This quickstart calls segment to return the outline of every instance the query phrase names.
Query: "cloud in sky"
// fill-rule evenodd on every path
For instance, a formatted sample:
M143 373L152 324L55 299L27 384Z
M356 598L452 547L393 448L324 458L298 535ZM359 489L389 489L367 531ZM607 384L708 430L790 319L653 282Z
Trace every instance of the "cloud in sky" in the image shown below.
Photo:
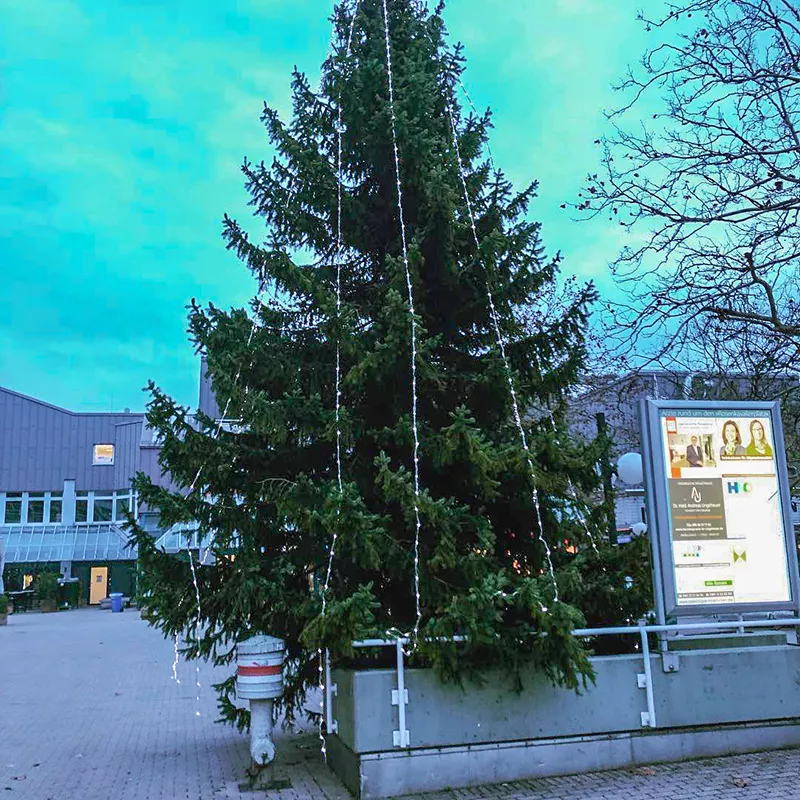
M264 100L286 115L290 109L289 73L294 64L315 77L330 38L328 0L255 0L229 5L174 0L170 3L80 0L4 0L0 48L0 266L5 291L0 298L0 384L76 410L143 408L141 388L151 377L185 404L196 403L198 363L185 336L185 305L192 297L222 305L243 305L254 290L252 279L221 243L220 219L224 211L245 220L249 215L239 167L243 157L267 158L270 150L259 117ZM465 43L468 66L465 80L477 105L494 109L493 151L498 162L519 185L538 177L542 187L531 214L543 222L546 246L564 251L567 269L611 289L606 266L619 247L621 234L602 223L576 225L558 208L595 164L592 141L603 127L603 110L615 102L609 87L644 48L633 1L559 0L550 1L460 0L445 11L451 36Z

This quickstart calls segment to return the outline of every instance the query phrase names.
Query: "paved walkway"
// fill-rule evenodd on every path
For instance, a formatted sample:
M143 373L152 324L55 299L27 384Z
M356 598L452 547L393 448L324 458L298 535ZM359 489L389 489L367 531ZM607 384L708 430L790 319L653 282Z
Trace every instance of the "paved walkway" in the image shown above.
M213 724L217 714L211 681L221 677L206 666L200 668L200 702L196 698L194 665L179 664L180 685L171 681L172 647L131 610L119 615L90 609L56 614L26 614L10 616L8 626L0 629L0 800L257 800L264 793L240 793L238 785L248 761L246 737L227 726ZM497 800L587 800L718 799L765 800L800 797L800 750L709 760L676 765L522 782L425 796L425 800L469 800L482 797ZM283 772L292 780L292 788L269 794L271 800L346 800L350 797L322 762L317 735L307 729L299 733L283 732L277 736Z

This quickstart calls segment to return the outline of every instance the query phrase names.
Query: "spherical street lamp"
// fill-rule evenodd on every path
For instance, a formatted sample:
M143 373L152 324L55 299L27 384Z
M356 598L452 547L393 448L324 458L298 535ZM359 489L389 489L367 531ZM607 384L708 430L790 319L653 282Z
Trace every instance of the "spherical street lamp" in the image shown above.
M643 465L641 453L629 452L620 457L617 464L617 472L621 480L630 485L638 485L642 483L643 479Z

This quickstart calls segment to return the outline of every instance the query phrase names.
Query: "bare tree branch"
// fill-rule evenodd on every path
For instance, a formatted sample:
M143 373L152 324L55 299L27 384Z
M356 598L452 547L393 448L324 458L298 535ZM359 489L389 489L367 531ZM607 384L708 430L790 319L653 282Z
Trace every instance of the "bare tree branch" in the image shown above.
M589 217L605 215L628 234L630 241L612 265L625 299L614 303L602 338L628 353L633 349L650 362L697 357L711 324L717 340L742 350L747 345L770 355L778 372L797 375L800 359L800 6L793 0L687 0L669 5L663 18L639 17L656 41L618 87L626 99L608 117L612 132L599 139L602 169L589 176L575 203L568 204Z

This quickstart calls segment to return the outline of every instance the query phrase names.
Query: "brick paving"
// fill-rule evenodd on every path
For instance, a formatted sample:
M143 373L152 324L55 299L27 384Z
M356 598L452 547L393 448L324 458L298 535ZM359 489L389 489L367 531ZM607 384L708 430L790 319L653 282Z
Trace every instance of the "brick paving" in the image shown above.
M345 800L350 796L322 762L317 735L307 727L299 732L280 731L276 736L282 773L291 780L292 788L268 794L238 791L248 760L246 736L216 723L215 695L209 684L221 675L203 664L200 671L200 699L197 703L194 665L179 663L180 686L171 681L172 647L130 610L120 615L88 609L47 615L29 613L10 617L8 626L0 629L0 800L253 800L267 796L276 800ZM405 800L610 800L639 800L800 799L800 751L794 750L558 778L550 778L409 797Z

